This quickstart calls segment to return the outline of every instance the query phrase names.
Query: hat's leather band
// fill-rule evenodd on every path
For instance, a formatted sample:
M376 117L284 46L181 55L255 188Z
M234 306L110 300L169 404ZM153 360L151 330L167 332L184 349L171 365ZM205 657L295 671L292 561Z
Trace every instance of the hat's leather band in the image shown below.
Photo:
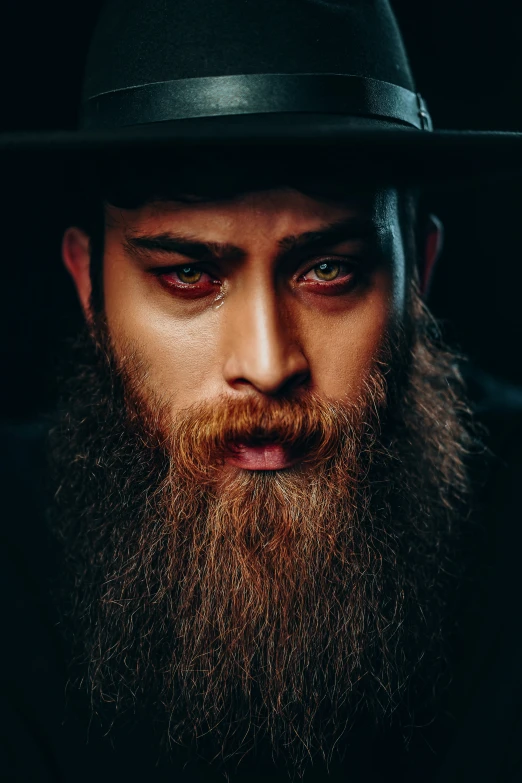
M85 101L82 108L81 127L85 129L105 129L182 119L232 115L299 112L322 113L377 118L411 126L423 130L432 130L430 115L420 94L388 82L352 75L324 74L248 74L242 75L192 78L150 83L103 93L92 97Z

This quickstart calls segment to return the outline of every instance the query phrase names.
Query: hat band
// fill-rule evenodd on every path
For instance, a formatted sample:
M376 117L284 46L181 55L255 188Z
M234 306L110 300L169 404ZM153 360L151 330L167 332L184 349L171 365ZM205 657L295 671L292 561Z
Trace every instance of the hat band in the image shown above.
M430 117L421 95L389 82L353 75L323 74L250 74L242 75L191 78L150 83L98 94L85 101L82 108L81 129L105 129L182 119L245 114L300 112L336 114L383 119L423 130L433 130Z

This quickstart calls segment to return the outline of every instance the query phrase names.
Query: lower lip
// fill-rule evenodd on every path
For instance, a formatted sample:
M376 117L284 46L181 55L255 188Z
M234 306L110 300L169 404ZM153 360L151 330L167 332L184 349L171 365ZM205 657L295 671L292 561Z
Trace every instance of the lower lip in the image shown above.
M260 470L264 471L285 469L290 467L296 463L298 459L290 457L289 450L278 444L269 444L271 445L256 446L239 445L225 457L227 464L247 470Z

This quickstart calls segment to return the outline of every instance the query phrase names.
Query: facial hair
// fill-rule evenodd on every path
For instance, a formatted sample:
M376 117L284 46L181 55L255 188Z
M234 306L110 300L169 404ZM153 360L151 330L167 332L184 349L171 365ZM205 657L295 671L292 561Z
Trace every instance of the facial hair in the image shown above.
M49 515L63 548L67 577L62 599L65 626L77 642L76 653L97 710L117 715L138 707L163 723L165 737L224 764L268 745L274 758L300 777L316 754L329 763L343 736L362 719L378 726L396 721L412 724L425 705L435 705L447 670L447 639L452 621L449 601L460 574L456 553L470 493L466 459L476 449L454 356L433 336L434 322L413 287L405 321L389 328L355 398L332 402L298 388L284 397L206 400L172 417L169 396L150 389L148 369L136 345L116 351L102 317L74 346L73 372L64 385L64 404L50 439L50 456L57 489ZM223 461L229 442L274 439L304 456L299 464L281 471L232 471Z

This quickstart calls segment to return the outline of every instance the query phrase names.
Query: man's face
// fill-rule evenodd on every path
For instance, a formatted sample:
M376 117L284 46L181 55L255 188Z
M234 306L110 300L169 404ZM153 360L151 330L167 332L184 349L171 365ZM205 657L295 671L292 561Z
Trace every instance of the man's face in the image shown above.
M162 398L169 397L173 418L180 409L224 395L231 397L287 395L294 387L307 388L325 399L355 398L392 315L400 319L404 301L404 256L395 193L391 191L341 204L324 202L290 189L249 194L219 203L155 203L130 211L108 206L103 281L105 313L113 344L120 357L132 345L146 366L148 387Z
M124 703L128 696L162 714L176 739L191 741L198 735L226 757L269 737L273 749L301 768L312 745L328 757L347 724L362 712L371 718L399 712L401 695L422 662L430 676L444 659L441 642L459 499L468 491L463 460L468 435L459 420L460 399L451 354L432 343L429 319L412 279L408 280L396 192L389 191L339 202L320 200L293 190L277 190L206 203L156 202L135 210L108 208L103 274L103 312L89 313L90 284L88 246L72 228L64 238L64 258L74 277L92 332L79 345L72 380L64 386L65 410L52 444L59 486L55 514L71 563L74 634L85 645L92 687L108 702Z

